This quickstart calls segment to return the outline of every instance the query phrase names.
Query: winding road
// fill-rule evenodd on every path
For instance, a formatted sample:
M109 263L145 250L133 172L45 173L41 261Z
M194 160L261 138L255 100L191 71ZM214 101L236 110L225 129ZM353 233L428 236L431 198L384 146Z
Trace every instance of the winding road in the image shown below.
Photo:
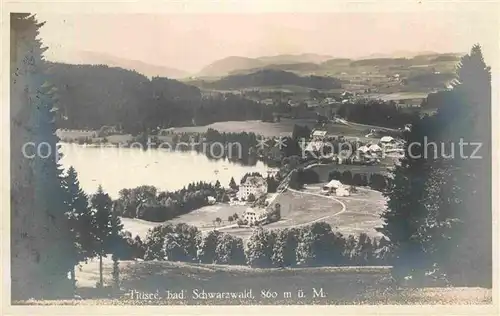
M324 220L341 214L347 211L347 207L346 207L345 203L344 203L338 199L330 196L325 196L320 194L308 192L301 191L289 188L287 189L290 191L296 193L308 195L316 196L336 201L337 202L342 206L342 208L339 212L319 218L308 222L297 225L298 226L304 226L312 224L316 222Z

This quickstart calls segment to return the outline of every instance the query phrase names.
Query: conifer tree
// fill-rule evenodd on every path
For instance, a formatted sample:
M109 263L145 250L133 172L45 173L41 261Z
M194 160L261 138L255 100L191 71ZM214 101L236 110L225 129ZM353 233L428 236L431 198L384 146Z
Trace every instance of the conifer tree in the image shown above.
M123 228L123 224L118 216L118 207L117 202L114 202L112 206L111 223L111 233L109 241L109 250L112 252L113 270L112 274L113 278L113 286L115 290L119 290L120 279L119 276L119 264L120 248L122 240L121 232Z
M234 177L231 177L230 184L229 182L229 187L234 190L235 189L237 188L237 185L234 179Z
M483 59L480 47L476 44L469 53L462 58L457 70L457 79L453 89L445 93L433 107L438 108L437 114L432 117L427 117L414 123L408 140L424 144L422 137L427 135L427 142L436 142L438 147L428 153L426 158L411 158L407 155L395 172L386 195L389 197L388 210L383 214L384 226L380 231L390 239L391 247L395 252L394 266L396 270L407 270L402 274L431 273L438 277L444 276L454 284L490 286L492 281L491 232L492 223L491 190L491 74ZM479 148L475 145L469 146L472 142L482 144ZM459 144L466 142L466 147Z
M71 285L67 277L74 263L74 259L67 255L74 253L68 221L65 215L64 196L61 186L61 172L58 162L59 154L57 145L58 139L55 133L55 106L54 89L48 84L42 55L45 50L38 38L39 29L44 23L38 23L34 15L13 13L11 17L11 133L12 137L11 150L11 184L12 214L11 218L12 248L11 276L12 282L12 298L40 297L45 298L66 296L72 292L68 290ZM32 156L23 155L23 146L31 142L36 146Z
M103 259L107 254L112 234L112 201L108 194L103 191L102 186L99 185L97 192L91 197L91 206L93 210L94 220L94 227L93 234L95 237L95 243L94 241L95 250L99 258L99 287L103 287Z
M93 247L94 238L92 230L93 222L92 212L88 203L88 198L81 188L79 183L77 174L75 169L71 166L68 170L63 182L63 186L66 198L65 201L66 209L73 240L75 253L73 255L75 260L73 268L71 271L71 279L73 283L73 286L76 286L75 273L75 266L81 262L94 257L95 253Z
M457 78L454 88L450 91L439 105L435 120L440 132L436 135L440 142L449 143L448 155L453 154L450 158L437 160L433 164L432 172L427 185L428 196L424 201L429 213L426 223L422 228L421 236L426 237L425 247L429 255L429 268L444 275L454 284L469 285L492 286L492 250L491 155L491 79L490 68L486 66L479 45L475 45L469 54L463 56L457 69ZM459 148L460 141L479 145L466 145ZM456 146L452 152L451 144Z
M425 117L412 122L412 130L404 134L405 142L405 156L395 168L392 175L389 179L389 183L384 195L387 199L387 208L382 214L383 226L376 230L380 232L391 242L391 249L394 253L392 259L393 275L398 283L408 276L419 277L413 274L423 271L423 263L421 259L425 258L418 235L418 230L423 224L427 214L425 208L420 204L424 193L428 165L422 145L426 136L431 133L432 117ZM411 144L422 144L420 146Z

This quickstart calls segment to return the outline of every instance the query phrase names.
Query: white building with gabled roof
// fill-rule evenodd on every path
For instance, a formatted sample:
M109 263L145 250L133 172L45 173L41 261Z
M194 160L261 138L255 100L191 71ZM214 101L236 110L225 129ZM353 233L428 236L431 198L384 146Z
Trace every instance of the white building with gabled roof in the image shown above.
M380 142L386 144L394 142L396 140L393 137L389 136L383 136L380 140Z
M266 180L262 177L256 176L249 176L243 184L240 184L239 189L237 196L240 200L247 200L250 194L251 194L257 199L264 194L267 193L267 184Z
M268 218L268 213L266 209L251 208L247 208L244 213L243 215L243 219L247 221L249 225L251 224L253 225L265 222Z
M379 145L375 144L373 144L368 147L369 151L374 152L378 152L382 151L382 149Z
M311 135L312 138L323 138L327 135L327 131L321 130L314 130Z

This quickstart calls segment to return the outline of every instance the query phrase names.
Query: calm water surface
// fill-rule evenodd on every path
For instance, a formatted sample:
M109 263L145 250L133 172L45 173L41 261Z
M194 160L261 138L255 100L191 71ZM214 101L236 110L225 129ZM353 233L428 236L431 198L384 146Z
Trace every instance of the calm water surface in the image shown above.
M118 192L124 188L134 188L141 185L152 185L161 190L174 191L182 188L190 183L199 181L210 182L220 181L223 186L227 187L231 178L234 177L237 183L248 172L259 172L266 176L268 168L264 163L259 162L254 166L245 166L221 160L209 160L206 156L197 154L193 152L176 152L155 149L144 151L137 149L110 147L92 147L62 143L61 150L63 156L60 162L66 171L72 165L78 173L80 184L86 193L94 193L100 183L103 189L114 198L118 197Z

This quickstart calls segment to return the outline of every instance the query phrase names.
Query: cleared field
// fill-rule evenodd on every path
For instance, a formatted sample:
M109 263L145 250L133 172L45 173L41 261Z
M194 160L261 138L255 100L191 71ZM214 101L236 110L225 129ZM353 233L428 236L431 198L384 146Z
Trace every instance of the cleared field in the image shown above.
M123 225L123 230L128 231L132 234L134 238L137 234L143 241L146 236L148 231L148 230L154 228L154 227L162 224L163 223L159 223L151 222L135 218L128 218L120 217L121 221Z
M321 220L330 224L334 230L346 235L352 234L357 235L363 232L367 234L371 237L381 237L380 233L376 232L375 228L380 226L382 222L380 215L385 208L385 200L381 193L376 191L360 188L358 188L358 193L354 193L347 197L333 197L345 206L345 211L333 216L330 216ZM312 194L316 194L321 195L321 185L307 186L302 192L302 199L306 201L310 200ZM330 198L326 196L313 196L319 199L323 199L323 204L326 203L324 200Z
M247 208L247 206L239 205L232 205L220 203L215 205L210 206L206 206L183 215L166 222L169 223L175 224L180 223L184 223L195 226L202 230L207 229L214 229L214 221L218 217L222 219L221 225L215 226L215 228L220 227L231 224L227 220L229 216L231 216L236 213L240 217L242 217L244 212Z
M236 121L218 122L203 126L176 127L174 132L199 133L205 132L210 128L217 130L220 132L226 132L239 133L243 131L249 133L253 133L267 137L282 136L291 136L295 124L299 125L312 127L316 124L316 120L306 119L298 119L294 120L290 119L283 119L279 122L273 123L257 121L258 120L250 121Z
M346 205L346 211L336 216L332 216L324 221L329 223L334 230L346 235L350 234L357 235L361 233L365 233L371 237L379 237L383 236L374 229L380 227L383 223L380 217L381 214L386 207L386 201L380 192L368 189L358 188L358 192L352 194L348 197L335 197L340 201ZM321 190L321 185L307 186L303 192L307 192L319 194Z
M215 205L206 206L174 219L164 222L151 222L133 218L121 218L124 228L124 230L131 232L132 236L139 235L143 239L146 237L148 230L160 225L170 223L174 225L180 223L184 223L198 227L202 231L207 230L211 230L215 228L220 229L231 224L227 221L228 217L236 213L241 217L246 209L246 206L224 204L220 203ZM214 227L214 222L217 217L221 217L222 221L220 225L216 224Z
M14 304L71 305L92 305L96 304L109 305L243 305L258 304L268 305L287 304L316 304L321 305L342 304L492 304L492 289L474 288L427 288L419 289L394 287L390 280L390 267L337 267L274 269L252 269L247 267L171 262L146 262L124 261L120 262L121 292L116 294L113 298L107 297L109 292L95 289L95 284L99 278L98 261L91 261L76 272L78 294L84 299L61 301L36 301L14 302ZM244 291L251 294L246 298L213 298L201 299L194 295L195 291L210 293L220 292L224 293ZM158 293L160 299L142 300L133 300L128 296L131 290L149 293ZM104 262L105 285L111 285L112 262L108 258ZM184 299L169 299L167 291L174 293L183 293ZM268 291L277 293L276 298L266 298L260 293ZM313 292L322 290L324 297L314 297ZM297 295L299 288L306 295L301 298ZM286 296L287 291L292 295Z
M385 207L385 200L380 192L360 188L359 192L349 197L330 197L320 194L321 185L309 186L302 191L289 190L277 196L274 201L281 204L281 220L264 226L267 229L278 229L298 227L320 221L329 223L334 230L346 235L364 232L370 236L381 236L374 229L382 224L379 216ZM183 223L196 226L202 231L216 229L246 239L252 234L253 228L241 228L232 223L227 222L227 218L235 213L242 216L247 206L223 204L218 204L211 206L207 206L166 222L174 224ZM163 223L152 223L136 219L123 219L124 229L131 232L133 236L137 234L142 238L146 236L147 230ZM224 221L219 225L214 225L214 220L219 217Z
M316 165L310 168L314 171L319 175L321 182L328 182L329 173L333 171L337 171L342 172L347 171L351 171L352 174L358 173L363 174L370 174L374 173L387 174L389 167L394 165L392 159L387 158L384 162L386 164L368 165L354 165L336 164L334 163L330 164L326 164Z
M395 92L397 93L383 94L375 94L367 95L368 98L379 99L381 99L385 101L392 101L390 100L396 101L400 100L417 99L423 99L427 97L429 93L425 92Z

